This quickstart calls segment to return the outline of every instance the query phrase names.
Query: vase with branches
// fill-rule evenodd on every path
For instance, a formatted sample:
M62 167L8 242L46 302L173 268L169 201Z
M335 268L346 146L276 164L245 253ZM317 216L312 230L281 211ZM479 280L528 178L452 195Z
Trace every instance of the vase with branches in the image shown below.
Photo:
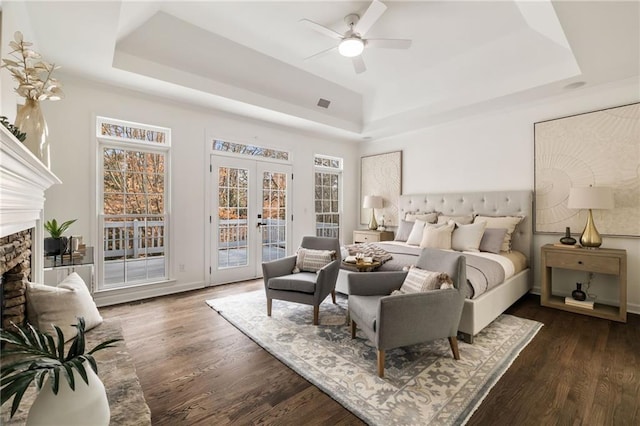
M54 64L44 61L41 55L31 48L33 43L25 41L21 32L17 31L14 35L14 39L9 44L10 50L9 54L10 58L3 58L1 68L6 68L19 85L15 90L17 94L25 98L25 103L18 111L14 125L27 135L24 141L25 145L48 167L50 166L48 135L48 129L40 105L40 101L47 100L55 101L64 98L61 82L53 77L53 72L60 68Z

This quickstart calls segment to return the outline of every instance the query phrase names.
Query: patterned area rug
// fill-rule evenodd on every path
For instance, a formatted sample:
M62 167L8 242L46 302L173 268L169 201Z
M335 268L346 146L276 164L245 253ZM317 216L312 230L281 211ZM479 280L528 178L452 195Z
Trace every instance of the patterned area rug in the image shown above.
M424 344L387 351L384 380L376 375L376 350L361 333L352 341L346 321L347 298L338 296L338 305L333 305L329 298L320 306L320 326L312 326L312 306L274 300L271 319L266 314L266 299L263 290L206 301L209 305L245 334L280 360L366 422L373 425L414 425L418 424L441 425L463 425L513 361L540 329L541 323L504 314L483 330L474 340L473 345L459 343L461 361L453 360L447 338Z

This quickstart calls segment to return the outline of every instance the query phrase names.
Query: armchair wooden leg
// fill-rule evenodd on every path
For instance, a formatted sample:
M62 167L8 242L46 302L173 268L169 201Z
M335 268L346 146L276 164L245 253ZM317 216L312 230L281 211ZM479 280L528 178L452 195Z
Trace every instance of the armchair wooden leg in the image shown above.
M319 321L319 307L318 305L314 305L313 308L313 325L318 325Z
M336 304L336 293L334 289L331 293L332 299L333 304Z
M267 315L270 317L272 313L272 300L271 298L267 298Z
M350 322L351 334L351 338L354 339L355 339L356 335L356 332L357 326L355 321L351 320Z
M384 369L385 351L383 350L378 350L377 353L377 364L378 376L381 378L385 377L384 376Z
M448 338L455 361L460 359L460 355L459 353L457 337L453 336Z

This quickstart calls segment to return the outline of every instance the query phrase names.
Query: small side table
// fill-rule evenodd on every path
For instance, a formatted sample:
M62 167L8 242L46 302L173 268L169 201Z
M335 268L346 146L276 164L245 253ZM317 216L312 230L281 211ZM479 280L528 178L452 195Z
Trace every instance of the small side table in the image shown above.
M627 255L625 250L615 249L601 249L567 248L556 246L552 244L547 244L541 248L541 267L542 271L541 294L541 305L581 314L622 322L627 322ZM552 286L552 268L557 268L613 275L618 278L619 306L613 306L595 302L593 310L565 304L563 297L553 295Z
M87 247L82 251L71 255L45 256L44 261L44 284L55 286L70 274L74 272L78 273L85 282L91 294L95 292L94 267L94 252L93 247Z

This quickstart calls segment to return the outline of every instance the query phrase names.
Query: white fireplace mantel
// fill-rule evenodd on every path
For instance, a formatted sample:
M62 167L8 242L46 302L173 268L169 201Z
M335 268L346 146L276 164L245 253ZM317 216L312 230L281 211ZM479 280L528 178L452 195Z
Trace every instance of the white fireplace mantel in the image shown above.
M62 183L59 178L55 175L32 153L4 127L0 124L0 238L19 231L35 227L37 221L41 220L45 200L44 191L53 185Z

